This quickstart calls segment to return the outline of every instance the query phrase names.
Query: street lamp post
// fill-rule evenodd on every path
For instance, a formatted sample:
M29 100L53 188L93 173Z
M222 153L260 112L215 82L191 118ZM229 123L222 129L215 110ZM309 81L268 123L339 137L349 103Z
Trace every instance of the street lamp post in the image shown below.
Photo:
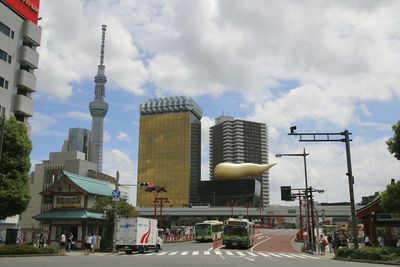
M305 182L305 188L306 188L305 192L306 196L305 200L306 208L306 214L307 230L308 240L309 242L313 242L312 237L310 226L310 213L309 209L308 192L308 182L307 167L306 158L309 154L310 153L306 153L305 148L303 148L303 153L293 153L277 154L274 156L279 157L292 156L303 157L304 166Z
M353 186L354 184L354 178L352 172L351 158L350 151L350 141L353 141L348 137L352 134L346 129L342 132L336 133L296 133L297 126L291 126L289 135L298 136L300 137L299 142L345 142L347 165L347 172L349 187L350 203L351 213L352 227L354 247L355 249L359 248L358 240L358 236L357 221L355 209L354 190ZM344 136L344 138L340 137L339 139L337 136Z

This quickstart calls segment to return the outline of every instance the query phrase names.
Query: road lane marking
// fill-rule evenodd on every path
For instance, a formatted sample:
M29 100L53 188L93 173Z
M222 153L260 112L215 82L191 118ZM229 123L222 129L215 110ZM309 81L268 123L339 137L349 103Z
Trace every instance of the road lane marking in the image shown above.
M302 254L304 257L308 258L317 259L321 259L319 257L311 256L303 254Z
M294 257L283 253L279 253L279 255L289 258L294 258Z
M258 254L263 256L266 257L272 257L270 255L259 252L258 253Z
M253 246L251 249L251 251L253 251L255 247L256 247L261 244L271 239L273 237L269 237L264 240L254 245Z
M153 255L157 254L153 252L154 253L149 253L143 254L147 256Z
M210 251L204 251L204 255L210 255Z
M217 255L222 255L222 252L220 251L215 251L213 252Z
M185 251L180 254L181 255L186 255L190 252L187 251Z
M247 252L248 255L256 257L259 255L256 254L251 252Z
M230 256L231 256L235 255L230 251L226 251L226 254Z
M199 251L193 251L192 255L199 255Z
M283 256L273 253L268 253L269 255L274 256L280 258L284 257Z
M244 256L246 255L242 252L238 251L235 252L240 256Z
M155 255L160 256L167 254L169 252L162 252Z
M307 258L302 255L296 254L291 254L293 253L289 254L289 255L293 255L292 256L304 259Z
M251 261L255 261L256 260L246 257L243 258Z

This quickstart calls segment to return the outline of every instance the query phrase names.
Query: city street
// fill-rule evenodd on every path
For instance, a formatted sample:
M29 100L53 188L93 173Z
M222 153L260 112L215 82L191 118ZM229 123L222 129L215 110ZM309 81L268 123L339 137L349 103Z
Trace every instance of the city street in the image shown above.
M116 254L108 253L95 253L85 257L81 251L75 251L65 256L31 257L20 257L0 258L0 266L9 267L22 267L29 266L33 267L54 266L62 266L75 267L87 266L104 267L114 266L118 267L131 266L229 266L274 266L291 267L296 265L296 267L331 266L365 266L365 263L358 263L332 260L332 254L328 253L324 256L307 254L300 251L301 243L292 242L294 230L281 229L277 230L263 230L261 234L257 234L255 244L252 248L246 249L225 249L223 246L217 249L212 249L212 243L192 241L173 243L166 243L161 252L153 253L127 255L123 253ZM377 264L370 264L367 266L384 266Z

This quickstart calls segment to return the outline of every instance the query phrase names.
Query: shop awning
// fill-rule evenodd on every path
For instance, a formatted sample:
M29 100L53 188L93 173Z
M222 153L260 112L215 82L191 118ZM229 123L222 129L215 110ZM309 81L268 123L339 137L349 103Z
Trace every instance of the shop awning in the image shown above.
M65 220L80 219L78 220L87 219L99 219L97 220L105 219L104 214L91 211L83 210L64 210L62 211L54 211L44 212L39 214L35 216L33 216L33 218L40 221L43 220Z

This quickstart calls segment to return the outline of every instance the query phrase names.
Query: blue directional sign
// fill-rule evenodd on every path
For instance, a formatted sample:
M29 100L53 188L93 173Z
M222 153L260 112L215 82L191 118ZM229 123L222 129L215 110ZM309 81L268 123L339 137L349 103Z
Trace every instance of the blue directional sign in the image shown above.
M118 190L113 190L112 193L112 200L114 201L118 201L121 194L122 193Z

